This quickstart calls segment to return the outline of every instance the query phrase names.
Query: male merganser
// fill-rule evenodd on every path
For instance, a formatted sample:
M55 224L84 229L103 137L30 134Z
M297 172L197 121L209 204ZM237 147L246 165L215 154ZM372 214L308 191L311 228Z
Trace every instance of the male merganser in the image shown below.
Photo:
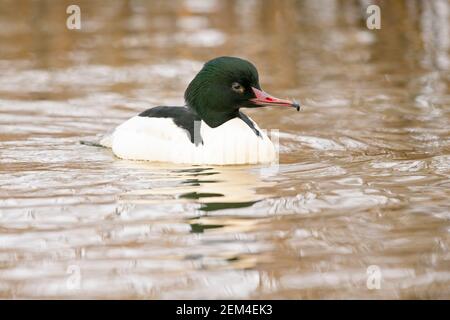
M239 58L226 56L213 59L206 63L200 71L190 83L184 94L186 106L160 106L149 109L133 117L117 127L111 135L102 139L101 145L111 147L114 154L122 159L194 164L202 164L221 165L267 163L273 162L276 158L274 145L268 137L253 120L240 111L240 108L253 108L267 106L286 106L300 108L298 103L273 97L264 92L259 85L258 72L254 65L248 61Z

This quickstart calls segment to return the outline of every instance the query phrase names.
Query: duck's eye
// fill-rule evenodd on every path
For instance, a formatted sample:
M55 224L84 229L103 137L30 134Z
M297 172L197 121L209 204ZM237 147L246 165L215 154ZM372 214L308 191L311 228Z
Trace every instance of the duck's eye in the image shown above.
M232 85L232 90L240 94L243 94L245 90L243 86L239 83L237 82L233 82Z

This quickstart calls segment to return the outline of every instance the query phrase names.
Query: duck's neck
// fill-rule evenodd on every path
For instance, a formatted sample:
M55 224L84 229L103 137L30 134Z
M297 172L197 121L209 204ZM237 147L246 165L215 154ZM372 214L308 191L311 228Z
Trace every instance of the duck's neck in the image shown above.
M238 110L232 113L224 113L214 112L209 114L209 117L205 118L199 115L194 108L191 108L188 104L187 107L194 115L205 122L209 127L214 128L218 127L224 123L232 119L237 118L241 119L244 123L248 125L257 136L262 136L258 129L256 129L254 122L247 116L242 112Z
M195 108L192 107L188 105L187 107L195 114L199 116L209 127L214 128L215 128L230 120L234 118L239 117L239 110L223 111L209 110L201 112L200 112Z

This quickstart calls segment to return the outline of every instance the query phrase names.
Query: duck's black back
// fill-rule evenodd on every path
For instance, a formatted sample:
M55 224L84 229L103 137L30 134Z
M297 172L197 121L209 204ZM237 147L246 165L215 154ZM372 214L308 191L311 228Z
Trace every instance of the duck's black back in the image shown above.
M187 131L189 135L191 142L196 144L203 143L200 134L200 125L196 126L195 125L195 121L199 121L199 125L201 120L196 113L188 107L172 106L158 106L153 108L146 110L138 115L141 117L166 118L171 118L177 126ZM195 141L195 137L199 137L199 141ZM198 130L198 133L193 131Z

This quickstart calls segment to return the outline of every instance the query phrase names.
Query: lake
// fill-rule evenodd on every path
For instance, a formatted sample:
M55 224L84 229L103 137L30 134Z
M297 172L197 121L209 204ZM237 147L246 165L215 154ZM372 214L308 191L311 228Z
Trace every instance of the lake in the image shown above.
M222 299L239 298L262 299L412 299L450 298L450 56L450 5L448 1L377 1L381 9L381 29L367 29L364 1L204 1L192 0L160 1L76 1L81 11L81 30L66 28L67 8L73 1L26 1L0 0L0 298ZM125 161L114 157L110 150L80 144L81 140L96 141L123 121L156 105L183 105L183 91L205 61L224 54L250 59L258 68L262 88L278 97L297 98L303 106L301 111L272 108L245 111L279 144L279 165L197 166Z

